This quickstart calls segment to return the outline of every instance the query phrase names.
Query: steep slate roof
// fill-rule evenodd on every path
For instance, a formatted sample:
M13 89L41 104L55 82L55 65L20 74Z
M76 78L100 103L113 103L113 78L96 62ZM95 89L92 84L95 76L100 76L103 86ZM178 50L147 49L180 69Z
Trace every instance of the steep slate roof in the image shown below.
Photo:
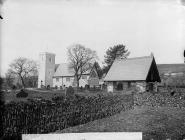
M115 60L107 74L104 80L105 81L135 81L146 80L151 64L152 64L153 56L146 56L144 57L140 57L124 59L119 59Z
M62 63L60 64L55 64L55 72L53 77L57 77L68 76L74 76L74 72L71 68L70 70L68 63ZM85 73L85 74L89 74L90 72L90 70Z
M69 67L67 63L62 63L58 65L56 69L56 72L54 73L54 77L61 76L74 76L74 74L73 70L69 69Z
M176 73L185 72L185 64L183 63L181 64L157 64L158 69L160 74L167 73Z

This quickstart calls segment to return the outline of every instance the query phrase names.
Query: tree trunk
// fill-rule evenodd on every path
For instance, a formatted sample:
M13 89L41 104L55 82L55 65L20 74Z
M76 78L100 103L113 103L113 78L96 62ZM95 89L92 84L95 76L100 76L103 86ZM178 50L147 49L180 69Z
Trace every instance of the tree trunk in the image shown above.
M79 78L77 81L77 91L79 88Z
M79 80L80 80L79 76L75 76L76 86L77 84L77 91L79 88Z
M25 88L25 85L23 77L20 75L21 80L23 88Z

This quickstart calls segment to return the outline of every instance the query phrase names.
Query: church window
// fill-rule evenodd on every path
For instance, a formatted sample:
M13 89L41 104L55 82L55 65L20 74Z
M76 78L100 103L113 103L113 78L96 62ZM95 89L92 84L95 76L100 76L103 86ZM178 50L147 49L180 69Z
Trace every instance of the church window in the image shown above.
M52 62L51 56L49 59L50 62Z
M59 82L59 78L56 78L56 82Z
M70 82L70 77L66 77L66 82Z

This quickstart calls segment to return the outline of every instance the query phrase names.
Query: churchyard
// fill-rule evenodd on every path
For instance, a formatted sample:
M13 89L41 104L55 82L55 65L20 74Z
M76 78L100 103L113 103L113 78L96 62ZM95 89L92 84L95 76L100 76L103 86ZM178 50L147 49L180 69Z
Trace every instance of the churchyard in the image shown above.
M143 132L143 140L181 140L185 139L185 88L177 88L175 93L173 96L166 88L160 88L160 91L157 93L143 92L145 93L134 93L134 106L132 109L120 112L115 115L84 124L73 127L70 127L61 131L57 131L57 133L66 133L99 132Z
M24 90L29 93L27 98L17 98L15 95L17 91L14 93L6 93L5 100L9 101L4 106L3 126L4 136L14 136L25 133L41 133L86 132L99 132L126 131L130 132L143 131L143 139L168 139L166 138L175 139L179 139L184 136L185 128L185 88L177 88L175 94L171 95L169 91L171 91L161 87L158 93L152 93L148 92L140 93L133 90L125 92L108 93L104 91L82 91L75 94L73 100L65 99L65 92L61 90Z

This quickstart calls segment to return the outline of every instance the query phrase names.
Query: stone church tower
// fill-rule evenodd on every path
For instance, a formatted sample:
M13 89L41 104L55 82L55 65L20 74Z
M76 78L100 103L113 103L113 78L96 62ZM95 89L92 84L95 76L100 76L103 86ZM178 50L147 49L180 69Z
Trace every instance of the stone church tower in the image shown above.
M39 56L39 69L38 84L38 88L41 88L43 86L47 87L49 85L51 87L53 87L53 78L52 80L55 70L55 54L46 52L42 53L40 53Z

